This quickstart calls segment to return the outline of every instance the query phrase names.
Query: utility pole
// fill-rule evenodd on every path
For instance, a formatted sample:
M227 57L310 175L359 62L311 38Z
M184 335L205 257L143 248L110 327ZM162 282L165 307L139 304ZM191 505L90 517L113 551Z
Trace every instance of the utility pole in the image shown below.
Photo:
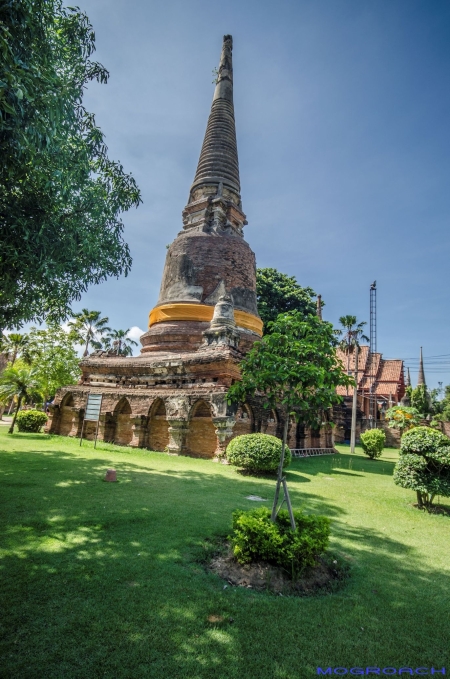
M376 428L377 424L377 402L375 390L376 390L376 376L377 378L375 362L377 349L377 327L376 280L370 285L370 352L369 357L370 357L369 394L369 416L370 428Z
M352 414L351 429L351 434L350 451L352 454L355 452L356 434L356 420L357 402L358 380L358 364L359 346L356 342L355 351L355 365L354 374L355 384L353 394Z

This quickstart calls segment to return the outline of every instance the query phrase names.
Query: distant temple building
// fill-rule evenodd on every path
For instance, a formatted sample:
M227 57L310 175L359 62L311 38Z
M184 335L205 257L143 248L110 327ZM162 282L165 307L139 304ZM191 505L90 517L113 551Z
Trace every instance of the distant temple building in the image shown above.
M263 325L257 310L255 256L242 234L247 221L242 209L233 98L232 37L225 35L211 111L196 173L183 214L183 228L168 249L158 302L149 314L149 330L141 337L142 349L139 357L120 357L104 351L95 352L81 362L82 378L79 385L62 388L56 395L47 431L80 437L88 393L103 394L98 434L100 440L178 454L187 454L205 457L220 457L232 436L259 431L281 436L285 413L263 408L261 402L254 399L237 407L228 405L226 399L228 388L239 376L239 363L255 341L262 336ZM297 448L312 445L332 446L331 427L311 433L292 421L289 436L290 447ZM83 435L93 439L97 423L86 421Z
M406 387L405 382L403 360L383 359L381 353L370 354L369 346L360 346L358 354L358 387L357 436L367 428L371 427L369 403L371 393L375 395L377 406L377 419L383 421L384 412L390 407L398 405L404 396ZM335 433L336 443L350 439L352 401L353 397L353 388L349 388L348 393L346 387L338 387L336 392L343 397L343 404L335 409L335 419L339 423ZM349 368L350 373L355 377L355 354L354 350L348 356L344 351L338 350L337 354L345 369Z

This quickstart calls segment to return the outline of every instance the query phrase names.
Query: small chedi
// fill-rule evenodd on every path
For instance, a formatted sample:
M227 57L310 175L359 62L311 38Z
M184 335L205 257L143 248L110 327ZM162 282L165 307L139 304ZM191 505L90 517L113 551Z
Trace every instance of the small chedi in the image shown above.
M285 413L267 409L256 399L237 407L226 404L227 390L239 376L239 363L255 341L261 337L263 326L257 310L255 256L242 234L247 219L242 208L233 98L232 37L227 34L224 38L213 101L196 173L182 217L183 228L168 249L158 302L149 314L149 329L141 338L142 349L139 357L112 356L105 352L95 352L81 362L82 378L79 384L61 389L54 400L47 431L72 436L80 436L88 393L103 395L98 434L99 439L119 444L204 457L221 457L232 437L257 431L282 436ZM291 448L332 446L331 427L324 427L321 432L309 432L292 421L288 441ZM85 422L83 436L94 438L96 422Z

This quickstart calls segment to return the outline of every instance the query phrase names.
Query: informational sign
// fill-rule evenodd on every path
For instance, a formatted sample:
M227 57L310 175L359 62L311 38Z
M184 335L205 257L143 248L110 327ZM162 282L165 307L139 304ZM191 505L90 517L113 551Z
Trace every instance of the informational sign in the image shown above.
M98 435L99 423L102 400L102 394L92 394L92 393L88 395L85 413L82 426L80 438L80 447L82 443L84 430L84 426L86 421L92 421L97 422L95 437L94 447L95 449Z
M85 420L92 421L98 421L100 415L102 400L102 394L89 394L88 396L85 414Z

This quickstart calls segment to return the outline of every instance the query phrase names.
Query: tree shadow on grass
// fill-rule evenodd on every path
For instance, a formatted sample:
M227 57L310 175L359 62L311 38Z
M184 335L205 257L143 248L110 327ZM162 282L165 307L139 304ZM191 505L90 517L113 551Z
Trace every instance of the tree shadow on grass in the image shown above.
M356 472L356 475L371 473L392 476L396 462L380 459L376 460L366 459L356 455L345 455L320 456L309 458L297 458L293 460L290 469L301 471L309 475L315 475L321 473L333 474L334 473L346 473L347 469L350 474Z
M375 530L348 526L343 521L345 511L318 496L304 495L292 483L290 490L296 508L305 500L308 509L334 517L332 528L333 544L354 567L347 587L335 595L309 599L270 596L225 586L220 579L189 563L192 546L214 534L229 531L232 509L255 507L242 496L275 488L272 480L245 479L208 465L204 472L145 466L114 460L121 482L113 485L101 480L109 460L96 455L88 458L47 450L44 456L23 452L12 461L13 483L26 473L37 478L35 486L22 490L2 483L2 514L4 555L1 562L3 615L0 621L2 674L13 679L106 677L110 679L134 677L204 679L301 679L317 675L317 666L444 666L448 660L448 574L430 566L416 549Z

